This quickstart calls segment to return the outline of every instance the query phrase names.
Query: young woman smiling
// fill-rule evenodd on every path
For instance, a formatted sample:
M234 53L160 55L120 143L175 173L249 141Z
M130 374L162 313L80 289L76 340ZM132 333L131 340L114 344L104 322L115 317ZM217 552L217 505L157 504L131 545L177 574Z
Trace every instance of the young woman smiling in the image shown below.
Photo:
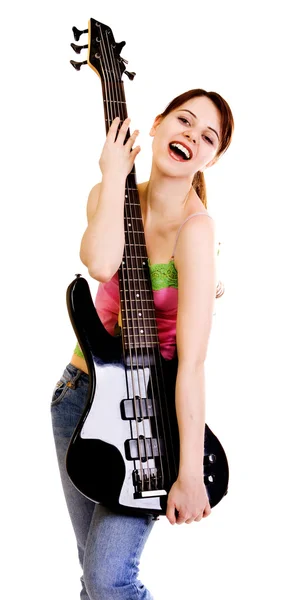
M166 516L171 524L191 523L209 515L211 511L201 470L203 458L205 415L205 377L204 366L212 323L215 299L224 293L223 286L217 282L215 224L207 209L204 171L215 163L230 145L234 127L233 117L229 105L219 94L199 89L193 89L175 98L160 115L156 117L150 131L153 155L149 180L138 184L138 189L153 292L161 354L170 360L177 351L178 363L175 398L180 440L180 455L179 474L169 493ZM87 365L78 344L53 393L51 409L54 436L63 487L77 541L80 564L83 570L81 600L151 600L151 594L138 579L139 560L146 541L156 521L149 516L139 517L116 514L100 504L95 504L78 492L67 477L65 460L68 444L86 403L89 378ZM104 326L113 335L117 325L119 309L119 291L117 274L124 252L124 199L126 179L140 150L139 146L133 147L139 133L136 129L124 145L130 118L121 123L117 117L109 129L99 162L103 180L93 187L88 197L87 210L88 224L81 241L80 256L91 277L100 282L95 303L98 314Z

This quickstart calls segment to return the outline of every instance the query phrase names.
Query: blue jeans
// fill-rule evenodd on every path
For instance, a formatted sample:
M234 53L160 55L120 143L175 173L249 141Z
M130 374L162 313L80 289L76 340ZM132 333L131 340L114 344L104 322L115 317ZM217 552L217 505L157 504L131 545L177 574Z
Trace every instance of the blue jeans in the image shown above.
M89 375L69 363L65 369L53 392L51 406L52 425L60 473L66 501L77 542L79 560L83 571L81 579L82 587L80 598L84 600L153 600L153 597L143 584L138 580L139 560L148 537L156 521L150 516L128 516L117 514L100 504L96 504L88 499L77 490L68 477L65 464L65 458L70 439L83 412L88 395Z

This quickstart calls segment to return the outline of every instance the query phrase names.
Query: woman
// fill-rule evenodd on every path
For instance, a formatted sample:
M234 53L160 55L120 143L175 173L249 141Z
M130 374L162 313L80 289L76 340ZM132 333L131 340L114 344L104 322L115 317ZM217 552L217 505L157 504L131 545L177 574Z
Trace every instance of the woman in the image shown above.
M211 511L202 475L204 418L204 367L215 301L224 291L216 282L216 257L214 220L208 215L203 171L215 163L230 145L234 126L232 113L226 101L217 93L194 89L175 98L155 120L150 132L153 139L153 158L149 181L137 185L145 234L161 352L165 358L172 358L177 349L178 365L175 398L180 438L180 453L179 474L169 493L166 516L171 524L191 523L209 515ZM89 377L86 362L78 344L53 393L51 410L55 442L63 488L76 537L80 563L83 569L81 598L87 600L151 600L151 594L137 578L141 553L155 522L150 516L139 517L114 514L103 506L90 501L76 490L66 474L65 457L69 442L86 404ZM139 132L135 131L124 145L130 118L122 122L117 117L111 124L99 162L103 180L91 190L87 205L88 225L82 239L80 256L91 276L100 282L96 299L96 308L104 326L113 336L119 312L117 272L121 262L124 248L124 199L126 179L140 150L139 146L133 148Z

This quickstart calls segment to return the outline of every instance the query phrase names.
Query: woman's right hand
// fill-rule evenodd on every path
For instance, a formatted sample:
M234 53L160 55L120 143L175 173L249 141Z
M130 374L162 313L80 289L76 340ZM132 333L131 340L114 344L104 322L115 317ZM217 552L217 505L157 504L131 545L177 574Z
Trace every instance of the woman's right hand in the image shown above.
M117 130L120 120L117 116L113 121L109 129L99 162L99 165L103 175L115 176L117 175L126 179L132 168L134 163L134 161L141 148L138 146L131 151L131 149L139 133L139 129L134 131L125 144L124 142L131 118L127 118L122 124L116 139Z

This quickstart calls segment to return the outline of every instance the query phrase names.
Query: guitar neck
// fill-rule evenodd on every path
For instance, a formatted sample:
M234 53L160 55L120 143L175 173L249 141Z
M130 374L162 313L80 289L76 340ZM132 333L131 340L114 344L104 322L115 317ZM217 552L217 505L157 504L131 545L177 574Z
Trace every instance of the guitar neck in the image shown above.
M139 198L136 180L135 165L127 176L125 187L124 220L125 245L122 263L119 269L120 310L119 321L123 328L123 341L125 350L158 347L158 338L151 281L149 272L147 252ZM121 123L128 117L123 81L102 81L104 113L105 118L106 136L114 119L119 116ZM136 315L143 314L144 330L144 335L141 335L140 319ZM130 136L129 127L126 136L127 141ZM139 299L137 292L137 282L139 282Z
M102 81L103 100L106 136L113 121L116 117L120 117L120 124L128 117L126 100L123 81ZM138 197L136 178L135 165L133 167L126 180L126 189L131 189L131 191L136 192ZM126 134L125 141L129 139L130 135L130 131L128 127Z

